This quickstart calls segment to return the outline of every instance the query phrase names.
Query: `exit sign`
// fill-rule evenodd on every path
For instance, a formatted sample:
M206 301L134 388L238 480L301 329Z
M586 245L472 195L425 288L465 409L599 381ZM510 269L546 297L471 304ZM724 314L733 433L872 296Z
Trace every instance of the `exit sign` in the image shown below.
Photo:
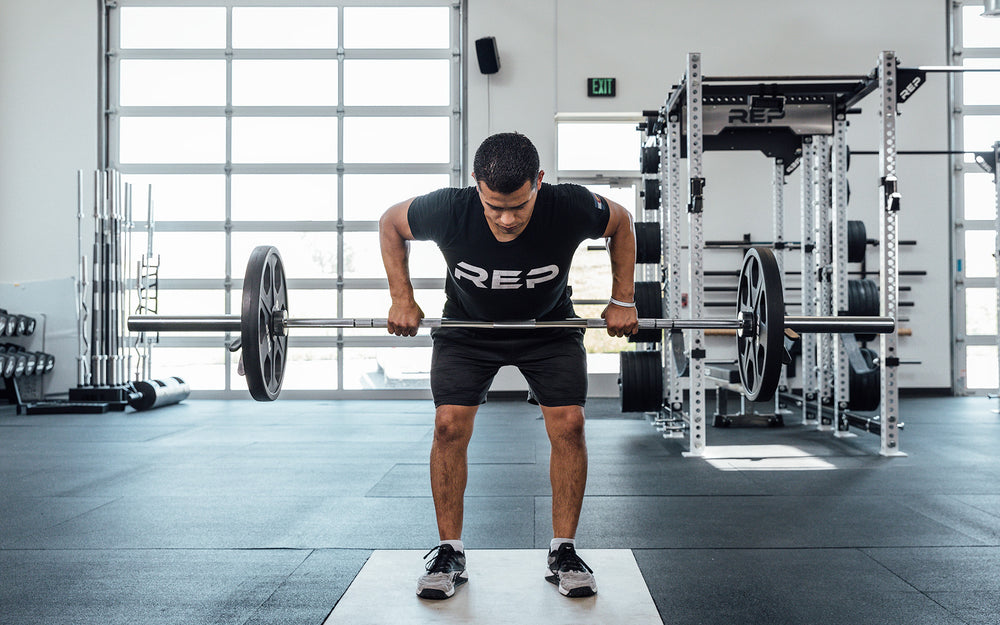
M616 78L587 78L588 97L615 97L616 93Z

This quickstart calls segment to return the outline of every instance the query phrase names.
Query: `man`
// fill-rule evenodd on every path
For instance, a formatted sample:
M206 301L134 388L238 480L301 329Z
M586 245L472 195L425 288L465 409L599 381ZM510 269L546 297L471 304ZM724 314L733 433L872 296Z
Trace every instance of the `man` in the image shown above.
M572 255L584 239L608 237L613 277L610 302L602 314L612 337L632 334L639 328L634 303L635 242L631 216L624 208L577 185L543 185L537 150L527 138L514 132L489 136L477 150L474 161L475 187L443 189L393 205L380 219L380 244L392 301L388 316L388 332L401 336L415 336L424 313L415 301L408 269L408 240L435 240L444 255L448 269L443 317L484 321L564 319L575 316L567 283ZM468 446L478 406L484 402L493 377L502 365L516 365L527 380L532 397L539 403L551 445L550 470L554 537L549 548L547 580L557 585L562 594L573 597L590 596L598 591L592 570L576 554L574 541L586 484L587 466L583 408L587 392L586 359L582 329L562 328L523 330L436 328L432 333L431 388L436 408L434 436L430 459L431 483L440 541L418 582L417 595L427 599L447 599L467 580L462 532Z

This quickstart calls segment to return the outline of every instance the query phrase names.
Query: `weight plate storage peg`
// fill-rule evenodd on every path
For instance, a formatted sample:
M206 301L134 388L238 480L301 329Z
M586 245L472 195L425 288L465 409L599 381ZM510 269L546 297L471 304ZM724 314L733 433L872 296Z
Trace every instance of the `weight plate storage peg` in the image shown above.
M784 347L784 308L779 269L772 251L762 247L753 247L746 254L740 274L737 296L740 319L750 316L755 331L747 332L741 328L737 330L738 368L745 396L751 401L767 401L773 398L779 381Z
M241 353L248 387L253 398L259 401L274 401L278 396L282 385L287 358L287 335L283 330L279 333L275 332L275 318L287 316L288 307L287 290L282 260L277 249L271 246L258 246L252 251L246 270L242 294Z

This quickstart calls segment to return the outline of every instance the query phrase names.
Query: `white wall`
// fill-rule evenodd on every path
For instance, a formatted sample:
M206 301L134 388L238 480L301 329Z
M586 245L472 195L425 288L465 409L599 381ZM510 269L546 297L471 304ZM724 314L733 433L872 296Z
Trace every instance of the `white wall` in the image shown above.
M22 282L76 276L77 255L76 220L77 208L76 173L80 168L90 172L97 167L97 129L98 3L94 0L0 0L0 282Z
M865 74L873 69L881 50L895 50L903 65L945 65L947 3L941 0L846 0L835 2L812 0L762 0L757 2L654 0L517 0L510 2L468 0L469 42L483 36L495 35L501 61L500 72L487 80L474 66L469 70L468 156L489 132L520 130L536 141L549 181L555 181L555 113L632 112L658 108L684 71L686 52L701 52L704 75ZM948 164L943 157L901 157L898 170L903 201L900 223L900 238L918 240L919 246L901 251L901 269L927 269L928 276L901 280L914 289L900 298L917 302L917 307L901 309L915 335L899 339L902 360L922 360L924 365L900 368L901 383L908 387L950 387L949 237ZM706 195L705 230L706 238L771 237L771 163L760 153L707 153L705 159ZM898 122L898 146L903 149L944 149L947 145L947 94L945 78L935 75L902 109ZM878 238L877 158L856 157L849 175L853 193L848 216L866 221L870 237ZM872 97L862 102L863 114L852 117L848 143L855 149L878 149L877 99ZM799 175L792 175L786 188L786 239L798 239ZM617 77L616 99L586 98L585 79L592 76ZM706 269L734 269L740 261L738 252L719 251L706 260ZM729 342L714 342L711 357L733 356ZM878 254L870 251L869 268L878 268ZM706 314L725 317L728 309L714 308ZM798 257L790 254L785 263L798 264Z

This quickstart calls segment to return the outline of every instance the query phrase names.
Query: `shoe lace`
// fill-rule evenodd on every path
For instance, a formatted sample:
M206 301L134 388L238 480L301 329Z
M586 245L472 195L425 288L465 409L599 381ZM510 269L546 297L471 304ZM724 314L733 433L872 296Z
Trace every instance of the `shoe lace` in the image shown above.
M433 548L422 558L426 560L433 554L435 554L432 559L425 564L425 569L430 573L447 573L452 570L452 566L458 555L456 551L448 545L438 545Z
M576 571L593 573L593 571L577 554L574 547L565 542L560 548L556 557L557 570L562 571Z

